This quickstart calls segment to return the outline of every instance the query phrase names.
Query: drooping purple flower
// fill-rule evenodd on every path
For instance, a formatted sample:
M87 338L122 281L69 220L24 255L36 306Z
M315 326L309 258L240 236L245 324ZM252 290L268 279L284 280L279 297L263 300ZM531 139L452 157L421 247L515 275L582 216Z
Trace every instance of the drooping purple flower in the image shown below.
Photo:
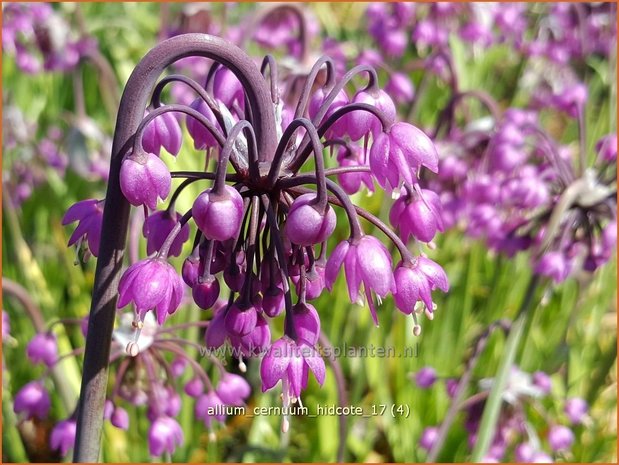
M411 196L405 195L400 196L394 203L390 212L390 220L393 226L400 229L401 236L404 241L408 241L411 236L422 242L430 242L434 237L437 231L444 231L444 225L442 219L442 206L438 195L432 191L421 188L420 193L414 192Z
M315 118L321 106L329 93L329 92L322 88L320 88L313 94L308 107L308 113L312 120ZM318 123L322 124L337 110L349 103L349 99L345 91L341 90L330 105L322 120ZM327 131L326 135L328 138L335 137L341 137L348 133L349 128L348 123L348 118L343 117L338 121Z
M296 337L312 346L317 343L320 335L320 319L318 313L313 305L300 302L294 306L292 312L293 324L295 328Z
M206 310L212 307L218 300L220 292L220 287L219 280L212 275L211 278L202 282L201 283L199 277L196 282L192 287L192 296L195 303L202 309Z
M58 350L56 338L53 333L46 332L46 333L37 333L28 344L26 349L26 353L31 362L35 363L43 363L49 367L56 363Z
M161 147L165 148L169 153L175 156L179 153L182 143L182 132L177 119L172 112L166 112L156 117L145 127L142 138L142 144L145 151L156 155L160 155Z
M41 381L31 381L22 387L15 396L13 408L15 413L19 414L23 413L27 418L31 418L35 417L42 420L47 417L51 405L51 401L48 393Z
M615 162L617 159L617 134L609 134L600 139L596 144L595 148L601 160L605 162Z
M127 430L129 426L129 416L127 411L123 407L116 406L113 411L110 417L110 420L113 426L123 430Z
M385 91L393 98L396 103L407 103L412 101L415 95L415 91L413 83L405 74L396 72L391 75L385 87Z
M374 323L379 324L372 296L372 291L382 299L390 292L395 293L395 283L391 265L391 257L387 249L379 240L372 236L365 235L356 242L351 240L341 242L333 251L327 262L325 270L325 284L330 291L343 264L344 266L350 301L358 303L361 299L361 285L363 285Z
M336 215L334 210L327 203L325 212L320 212L320 207L316 204L317 194L307 193L296 198L292 204L288 213L285 229L286 234L292 243L303 246L311 246L325 241L332 233L336 225Z
M238 233L241 225L243 214L243 201L241 196L237 190L230 186L224 185L224 191L220 194L211 189L206 190L199 195L194 202L192 209L193 217L198 227L207 239L222 241L234 238Z
M370 113L365 111L354 111L347 115L348 134L354 142L359 140L371 133L375 136L380 133L383 129L380 122L377 117ZM394 122L396 115L396 110L394 102L388 94L382 90L378 90L374 92L362 90L354 96L352 103L359 103L371 105L382 111L388 122Z
M556 425L551 427L548 433L548 441L551 448L554 452L569 450L574 442L574 434L571 429L565 426L561 425Z
M342 173L337 176L338 182L347 194L351 195L356 193L360 190L363 183L370 192L374 192L374 182L371 173L360 171L354 172ZM348 167L367 166L362 147L355 145L350 147L342 147L338 153L337 160L342 168Z
M518 445L514 450L514 457L517 462L528 463L532 462L532 460L535 454L535 449L530 443L526 442Z
M245 401L251 394L251 387L247 381L241 376L231 373L226 372L220 380L216 388L216 393L224 404L236 406L244 405Z
M424 429L421 436L419 440L419 446L427 451L430 451L436 442L438 438L438 428L434 427L429 427Z
M74 446L76 434L76 421L71 419L64 420L56 424L51 433L50 438L50 445L53 450L59 451L61 456L66 456L69 450Z
M564 254L558 251L551 251L544 254L539 260L535 268L535 272L540 275L552 278L556 284L563 282L569 275L571 266L569 261Z
M256 322L255 326L251 332L244 336L239 336L232 334L228 334L231 345L238 353L248 357L264 354L268 348L271 342L271 336L269 324L262 314L258 313L256 318Z
M147 241L147 254L150 255L160 250L166 239L181 218L180 213L170 213L166 210L153 212L144 222L142 232ZM190 230L188 224L185 223L173 241L168 254L171 256L178 256L181 254L183 245L189 238Z
M199 376L195 376L184 385L184 391L188 396L196 398L201 395L204 391L204 384Z
M167 416L160 416L150 426L148 434L149 455L157 457L164 453L173 454L177 446L181 446L184 440L184 435L182 429L176 420Z
M420 256L415 263L401 263L396 269L394 274L395 278L396 291L394 295L397 308L406 314L410 314L415 310L415 306L418 301L422 301L425 305L427 312L432 313L434 309L431 293L433 289L439 289L446 293L449 288L448 278L441 266L426 257Z
M586 401L582 398L578 397L574 397L567 400L564 407L564 410L569 420L573 425L582 423L587 414L588 410L588 405Z
M194 142L194 148L198 150L209 149L217 146L217 142L212 134L204 125L194 118L190 116L187 116L186 121L187 130ZM190 107L204 115L209 121L215 125L217 124L217 120L213 112L203 99L199 98L191 103Z
M429 366L427 366L420 369L415 375L415 379L417 386L423 389L430 388L437 380L436 370Z
M98 256L101 234L101 230L104 200L88 199L76 203L69 208L63 217L62 224L66 225L74 222L79 221L78 225L69 240L68 245L71 246L79 241L86 240L90 251L95 257Z
M257 308L252 305L246 307L237 303L230 306L225 317L225 325L226 329L231 335L238 336L246 336L252 332L256 325L258 312Z
M272 345L262 360L260 370L262 382L262 391L264 392L272 388L281 380L285 407L301 396L301 391L307 387L308 375L310 370L320 385L324 383L325 373L325 364L316 349L302 341L296 342L285 336Z
M169 193L171 186L171 175L165 163L157 156L151 153L144 153L136 154L132 153L125 158L122 163L120 173L120 184L123 194L132 205L137 206L145 205L152 210L156 209L158 199L166 199Z
M244 103L244 94L242 85L238 79L231 70L225 67L220 67L216 73L214 78L213 91L214 96L228 108L232 108L235 102L239 104L242 107Z
M438 172L438 156L435 146L427 135L411 124L399 122L393 125L389 131L379 134L372 145L370 152L370 165L373 174L381 186L390 191L398 187L400 181L407 181L410 185L414 184L421 166L425 166L433 172Z
M540 389L544 394L549 394L552 389L552 382L549 376L545 372L539 371L534 372L532 377L534 385Z
M195 415L198 420L202 420L207 428L211 428L213 421L224 422L226 418L223 408L225 405L215 391L209 391L209 392L200 396L196 402L195 407Z
M118 308L122 308L131 302L135 304L140 320L144 319L145 314L150 310L154 310L159 324L163 324L168 315L173 314L179 306L183 296L183 284L182 280L173 267L164 259L156 257L139 261L129 267L121 278L118 289L119 293Z

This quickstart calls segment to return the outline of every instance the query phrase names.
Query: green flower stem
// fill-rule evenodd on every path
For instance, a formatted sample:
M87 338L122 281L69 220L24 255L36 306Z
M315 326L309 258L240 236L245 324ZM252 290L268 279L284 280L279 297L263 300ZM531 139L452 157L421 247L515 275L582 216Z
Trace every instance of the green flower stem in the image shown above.
M522 338L527 321L533 316L534 298L539 282L539 276L533 276L528 286L527 291L516 318L509 331L502 358L499 365L499 370L493 384L485 406L471 460L473 462L481 462L488 450L496 430L496 426L502 404L502 397Z

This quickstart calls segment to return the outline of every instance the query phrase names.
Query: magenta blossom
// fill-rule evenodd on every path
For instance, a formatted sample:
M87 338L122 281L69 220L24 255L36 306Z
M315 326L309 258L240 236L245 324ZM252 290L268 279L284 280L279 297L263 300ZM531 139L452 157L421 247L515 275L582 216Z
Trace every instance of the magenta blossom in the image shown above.
M43 363L49 367L55 364L57 360L57 353L58 351L56 337L51 333L40 333L35 335L26 348L26 353L30 361L34 363Z
M53 429L50 436L50 445L53 450L58 450L61 456L65 456L68 452L74 446L76 434L76 421L71 419L58 422Z
M184 435L182 429L175 419L165 416L161 416L154 421L151 425L148 434L148 443L151 456L160 456L165 452L169 454L173 454L177 446L180 446L184 440Z
M226 414L218 412L222 412L225 405L224 403L214 391L209 391L209 392L199 397L195 405L195 414L197 419L202 420L207 428L211 428L213 421L224 422L226 418Z
M156 210L158 198L164 200L168 196L171 186L171 175L166 165L160 158L153 154L144 152L136 154L132 153L125 158L122 163L120 173L120 184L123 194L132 205L137 206L145 205L152 210Z
M251 395L251 387L247 381L242 377L238 375L226 372L222 377L216 389L216 392L219 397L225 404L232 405L243 405L245 400Z
M422 165L434 172L438 172L438 156L435 146L427 135L419 129L409 123L397 122L389 130L378 135L372 145L370 152L370 166L373 174L381 186L388 190L396 189L401 181L405 181L412 185L416 180L420 169Z
M182 216L178 213L172 213L165 210L163 211L157 211L148 216L144 222L142 231L144 236L147 240L147 254L150 255L160 250L169 234L180 220ZM172 256L180 256L183 244L189 239L190 230L188 225L184 224L180 231L176 236L171 245L168 254Z
M140 320L144 319L146 312L154 309L159 324L163 324L167 316L174 313L179 306L183 295L183 284L182 280L173 267L163 258L156 257L139 261L128 268L121 278L119 285L119 298L117 307L122 308L131 302L135 304Z
M325 374L325 365L323 360L315 349L302 341L297 343L285 335L273 344L262 360L260 371L262 380L262 388L263 392L273 388L281 379L285 407L300 397L301 391L305 389L307 385L309 370L313 373L320 386L324 382Z
M437 194L432 191L420 188L419 192L412 192L411 195L402 195L395 201L390 212L390 220L393 226L400 229L400 233L403 240L406 241L413 237L422 242L430 242L434 237L437 231L444 231L444 225L442 219L442 207L441 202Z
M161 147L165 148L169 153L175 156L179 153L182 143L182 132L177 119L171 112L166 112L156 117L145 127L142 139L142 144L145 151L151 153L158 155L160 154Z
M449 288L449 284L448 279L443 269L436 263L426 257L420 256L414 263L406 262L400 264L395 271L395 282L397 290L394 295L397 308L406 314L411 314L415 308L417 302L421 301L425 304L427 311L426 313L431 317L434 307L431 294L432 290L437 289L447 292Z
M62 224L66 225L74 222L79 221L78 225L69 240L68 245L70 246L79 242L86 240L90 251L95 257L98 256L101 234L101 230L104 200L88 199L76 203L69 208L63 217Z
M51 401L48 392L40 381L32 381L21 388L15 396L13 408L16 414L24 413L27 418L31 418L35 417L42 420L47 417L51 405Z
M379 298L384 298L389 292L394 293L396 288L392 268L391 257L387 249L379 240L372 236L364 235L357 241L350 240L341 242L333 251L327 262L325 270L325 284L330 291L342 265L344 265L349 294L350 302L359 302L361 298L361 283L363 285L374 323L379 324L371 292L376 293Z

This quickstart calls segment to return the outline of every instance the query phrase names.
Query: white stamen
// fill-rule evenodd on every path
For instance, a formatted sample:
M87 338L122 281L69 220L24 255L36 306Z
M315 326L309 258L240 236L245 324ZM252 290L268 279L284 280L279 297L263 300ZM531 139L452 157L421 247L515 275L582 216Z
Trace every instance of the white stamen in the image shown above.
M139 347L137 343L133 341L132 341L127 344L126 349L127 354L131 356L132 357L136 357L139 353L140 352Z

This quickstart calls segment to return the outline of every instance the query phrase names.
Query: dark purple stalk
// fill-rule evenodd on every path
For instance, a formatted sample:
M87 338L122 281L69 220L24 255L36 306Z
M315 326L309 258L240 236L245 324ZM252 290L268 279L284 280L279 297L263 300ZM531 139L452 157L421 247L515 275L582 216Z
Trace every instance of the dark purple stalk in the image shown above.
M266 157L270 157L275 153L276 138L275 120L272 116L269 91L253 61L239 49L223 39L201 34L188 34L167 39L147 53L134 70L127 83L120 103L113 142L108 185L102 223L102 241L98 257L85 350L83 375L78 412L74 462L95 462L99 460L104 404L107 385L111 336L114 324L116 301L127 233L130 205L120 189L120 168L124 156L131 146L132 140L141 121L157 79L168 66L179 59L190 56L201 56L210 58L229 67L243 85L255 110L253 123L257 129L257 151Z

